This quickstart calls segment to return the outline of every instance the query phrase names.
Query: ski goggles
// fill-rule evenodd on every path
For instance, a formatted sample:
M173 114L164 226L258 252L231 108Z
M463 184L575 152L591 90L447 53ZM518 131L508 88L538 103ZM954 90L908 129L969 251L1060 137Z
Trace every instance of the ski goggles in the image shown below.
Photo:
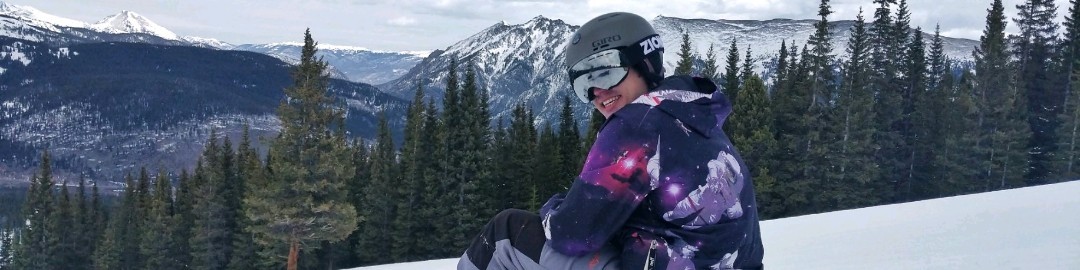
M621 83L627 76L630 64L626 56L618 49L608 49L591 55L583 59L572 65L568 71L571 83L577 97L584 103L590 103L595 97L590 89L594 88L609 89Z

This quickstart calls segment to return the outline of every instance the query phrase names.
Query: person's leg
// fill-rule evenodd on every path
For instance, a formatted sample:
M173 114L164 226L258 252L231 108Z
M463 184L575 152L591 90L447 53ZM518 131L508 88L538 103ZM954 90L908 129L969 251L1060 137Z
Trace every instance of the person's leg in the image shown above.
M508 209L499 213L487 224L472 242L459 261L457 269L481 270L494 269L546 269L540 266L541 254L546 240L539 216L530 212L514 209Z
M619 250L609 245L605 245L603 249L589 256L573 257L559 253L546 244L547 240L539 216L530 212L514 209L508 209L499 213L487 224L473 241L458 262L457 269L462 270L517 269L551 269L556 270L569 269L618 270L618 258Z
M544 245L543 251L541 252L540 265L548 269L573 269L602 270L619 270L619 255L620 251L613 246L609 244L604 246L601 250L590 255L577 257L571 257L557 252L548 245Z

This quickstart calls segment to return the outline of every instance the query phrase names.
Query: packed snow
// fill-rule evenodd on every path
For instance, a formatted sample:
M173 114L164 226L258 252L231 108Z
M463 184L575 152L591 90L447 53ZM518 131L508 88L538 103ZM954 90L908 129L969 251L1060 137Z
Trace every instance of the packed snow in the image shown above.
M1080 269L1080 187L1080 180L1062 183L907 203L787 218L762 222L762 239L765 249L764 265L770 269ZM354 268L350 270L456 269L457 258Z

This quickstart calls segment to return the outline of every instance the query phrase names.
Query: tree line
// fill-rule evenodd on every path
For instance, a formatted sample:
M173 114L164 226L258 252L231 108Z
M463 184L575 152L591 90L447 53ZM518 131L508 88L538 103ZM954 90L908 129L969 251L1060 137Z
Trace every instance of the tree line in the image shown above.
M76 196L52 182L48 152L42 154L40 172L34 177L21 213L25 222L0 233L0 269L327 269L460 256L481 225L498 211L509 207L536 211L552 194L567 190L604 119L594 112L585 133L579 132L569 98L563 97L560 121L538 125L531 109L520 103L507 119L491 119L488 91L479 87L471 63L452 60L446 74L446 92L440 104L417 88L407 113L403 142L395 143L383 114L374 141L350 140L345 134L343 114L326 94L325 62L314 57L314 42L306 32L302 58L277 112L283 128L264 157L255 150L246 131L235 148L230 139L211 135L194 170L171 174L162 169L154 176L145 169L124 179L125 189L114 207L104 207L96 189L80 183ZM1080 53L1080 1L1072 0L1062 39L1057 37L1053 1L1029 0L1020 6L1019 35L1006 37L1002 1L994 0L986 18L986 28L974 53L975 65L964 65L945 56L941 34L924 41L921 29L911 29L907 1L876 0L872 23L858 15L842 60L831 44L828 0L822 0L815 32L804 46L782 42L772 79L756 74L750 48L739 49L737 40L732 40L722 72L715 51L710 48L702 68L695 68L688 35L684 33L677 74L693 73L714 79L733 101L733 113L724 128L751 168L762 218L768 219L1042 184L1076 178L1078 174L1076 140L1080 126L1080 94L1075 91Z

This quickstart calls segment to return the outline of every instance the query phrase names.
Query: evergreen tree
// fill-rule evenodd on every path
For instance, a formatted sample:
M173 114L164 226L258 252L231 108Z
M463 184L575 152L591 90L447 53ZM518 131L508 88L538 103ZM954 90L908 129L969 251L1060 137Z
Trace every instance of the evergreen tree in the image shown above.
M228 167L225 162L226 157L231 156L223 147L218 144L217 131L212 131L210 138L204 149L203 157L204 163L196 169L193 197L192 213L194 219L192 233L189 243L192 256L192 268L203 269L225 269L228 263L232 242L232 235L228 225L230 221L225 196L226 177L227 173L224 168Z
M360 215L366 219L357 230L360 235L357 252L359 259L366 264L373 264L392 262L393 260L391 249L387 248L388 244L392 245L393 241L392 235L386 232L392 231L397 211L396 197L394 187L399 178L398 167L394 143L390 134L389 125L385 113L381 113L378 128L376 143L370 159L370 177L365 189L360 209Z
M729 123L740 127L734 129L744 132L736 134L730 134L731 138L746 164L750 169L754 183L760 213L763 219L768 219L777 217L781 209L777 189L777 180L769 173L776 164L774 160L774 153L777 147L772 128L772 113L764 83L757 75L753 74L748 79L740 92L744 94L742 101L733 105L733 114L742 116Z
M71 269L92 269L91 257L93 253L93 248L96 244L95 240L97 233L95 219L97 209L91 208L91 199L86 193L86 186L84 176L80 175L78 187L78 195L75 202L73 202L73 212L72 223L81 225L73 229L73 250L71 255L71 259L68 264Z
M396 206L398 210L391 226L392 239L391 248L393 261L411 261L418 260L420 253L418 249L424 243L418 229L425 220L421 220L419 213L424 210L416 207L420 203L423 171L428 162L425 158L431 154L422 151L420 139L425 131L423 124L426 108L424 104L424 97L421 85L418 83L412 102L409 107L406 122L403 145L401 149L401 168L402 176L400 182L393 186L394 192L398 196Z
M450 168L457 171L450 174L455 183L457 200L453 213L457 219L454 227L448 232L459 238L451 247L463 251L468 243L467 239L471 239L488 218L487 216L481 217L482 210L485 206L478 193L480 185L488 182L491 175L486 155L490 136L490 117L488 113L486 91L481 90L477 82L475 70L470 62L467 68L461 94L460 113L461 123L458 140L462 148L452 149L457 152L456 166Z
M232 252L227 268L236 270L245 269L256 269L259 263L258 248L255 243L254 236L247 228L252 225L251 220L245 215L240 214L250 208L240 200L234 205L239 208L233 211L236 222L232 243ZM242 130L241 141L237 150L235 166L235 193L241 199L253 186L251 182L261 183L265 175L262 170L262 165L259 159L258 154L251 144L250 137L250 125L245 123Z
M573 115L573 111L571 107L571 101L569 96L563 96L562 109L560 114L559 125L558 143L559 157L561 164L558 168L559 175L556 181L558 181L557 192L565 192L576 178L583 166L584 158L584 154L581 147L582 143L580 132L578 130L578 124ZM554 195L552 194L545 194L548 196Z
M425 132L421 138L422 151L426 153L427 166L424 166L422 183L423 189L421 197L421 220L428 221L417 231L426 231L445 232L453 224L450 217L451 209L447 206L452 205L454 198L451 193L447 191L448 187L442 167L442 156L446 151L446 145L442 143L444 128L440 119L440 113L433 98L428 101L424 121ZM460 241L456 236L446 233L438 233L425 236L425 244L418 247L419 252L427 259L443 258L447 256L455 256L462 251L452 249L455 241Z
M260 245L271 247L289 246L286 269L295 270L301 247L313 246L324 241L335 242L342 240L355 230L358 220L356 210L347 201L346 179L354 175L355 170L350 161L350 156L343 130L343 113L332 104L332 100L327 94L326 62L316 58L316 46L309 31L305 31L300 64L293 71L294 84L284 90L286 97L278 108L278 117L282 123L282 132L271 142L269 163L273 169L266 184L249 191L243 203L250 206L246 214L253 224L248 229L255 234Z
M809 38L807 46L811 49L808 53L804 53L804 60L808 66L808 76L807 86L810 91L807 112L801 117L806 129L806 136L799 138L799 142L805 149L802 159L806 161L806 166L801 168L804 177L794 180L794 193L804 193L808 201L800 207L802 211L810 211L815 212L823 210L828 206L817 197L807 193L820 188L827 172L825 171L831 161L826 152L827 134L837 125L830 125L830 110L829 105L835 95L835 75L832 65L835 57L832 53L831 39L828 28L828 17L832 12L827 0L822 0L820 5L818 14L821 18L815 25L815 33Z
M1006 24L1001 0L995 0L988 11L986 28L974 53L976 74L975 84L976 94L977 121L980 137L974 149L981 157L982 172L979 177L984 181L983 186L985 190L1015 186L1020 183L1026 171L1028 160L1026 148L1030 132L1026 123L1026 99L1022 88L1013 87L1004 31Z
M723 90L726 96L728 96L735 104L738 98L739 78L739 53L736 39L733 38L729 49L725 64L725 72L723 76Z
M774 90L778 88L786 78L786 74L788 66L788 57L789 52L787 48L786 40L782 40L781 48L778 53L778 59L775 72L774 83L773 88Z
M873 140L873 136L876 130L874 123L874 94L871 88L871 42L861 10L851 30L851 34L846 52L849 57L843 65L843 75L833 115L836 132L830 135L829 146L831 153L836 153L828 172L822 194L827 204L838 209L848 209L876 204L872 183L878 178L878 168L873 166L875 146Z
M54 244L55 238L49 230L50 224L54 224L52 220L57 207L53 197L53 182L51 168L51 160L48 151L43 151L41 155L40 171L32 177L26 200L23 205L22 216L26 221L22 229L21 238L17 247L14 264L14 269L59 269L60 265L54 264L55 253Z
M534 174L533 168L536 149L536 130L534 126L532 112L523 104L517 104L512 111L510 124L505 132L506 137L505 141L506 145L504 149L509 155L502 163L500 167L503 190L499 209L515 208L520 209L537 209L540 203L538 197L539 192L536 184L538 175Z
M72 225L75 224L74 209L75 206L71 199L70 193L68 188L67 181L64 181L60 187L60 196L53 198L54 202L54 210L46 225L49 236L50 252L54 257L50 258L51 262L55 268L63 268L74 263L75 247L75 237L78 233Z
M537 190L535 196L535 200L530 200L536 202L535 208L529 208L536 210L546 202L548 198L558 193L563 193L572 181L573 178L563 178L563 173L559 172L562 164L558 139L553 127L549 124L543 127L539 133L539 137L536 146L533 169L534 181L536 181Z
M154 183L153 195L149 197L146 216L144 220L144 229L140 247L144 260L144 269L180 269L180 265L176 264L173 255L175 251L173 240L171 219L173 214L171 209L172 199L172 187L164 172L160 171Z
M1063 100L1058 118L1060 125L1057 130L1058 144L1058 150L1055 154L1058 164L1054 167L1056 178L1060 181L1068 179L1076 179L1080 174L1080 166L1077 166L1077 162L1080 157L1078 142L1080 142L1080 110L1077 109L1080 98L1076 90L1080 87L1076 81L1080 81L1080 36L1080 1L1070 0L1070 5L1064 24L1065 30L1063 44L1060 75L1064 92L1061 96Z
M875 107L875 121L877 130L874 136L874 144L878 146L875 163L880 169L880 178L872 185L880 188L877 196L887 202L895 202L894 193L899 183L898 179L907 172L905 164L906 159L903 133L903 101L898 74L901 62L900 57L902 49L901 42L895 32L896 27L891 12L891 5L896 4L897 0L873 0L878 6L875 12L873 26L871 30L872 65L871 88L876 94Z
M94 255L95 269L136 269L140 268L138 257L138 238L134 235L141 232L136 224L141 222L137 215L138 195L137 186L133 176L129 174L125 178L125 189L119 206L114 209L104 236Z
M905 200L912 200L922 198L930 192L927 188L931 186L932 173L934 172L931 155L935 149L930 148L939 135L938 119L935 119L933 103L938 101L930 99L927 86L927 79L928 67L925 54L925 45L920 27L912 35L905 58L906 62L903 69L906 111L905 115L908 119L910 130L908 138L909 152L909 171L906 183L902 193Z
M692 50L692 46L691 41L689 37L689 32L684 31L682 35L682 40L680 50L677 55L678 55L679 59L676 65L675 75L690 75L693 71L694 54Z
M706 54L706 58L702 72L701 77L709 79L713 81L719 81L719 75L718 71L717 58L715 52L715 44L711 44Z
M754 69L754 64L753 59L751 53L751 49L748 44L746 50L746 54L743 60L743 64L739 76L740 86L744 85L747 80L748 80L750 76L754 74L753 67Z
M187 169L183 169L179 177L175 194L174 213L173 211L172 222L175 225L172 232L175 255L174 254L175 263L182 268L187 269L191 266L192 260L191 255L192 251L189 239L192 238L195 216L193 212L195 201L194 193L195 191L194 182L189 175ZM203 161L201 157L196 163L199 167ZM196 171L201 171L201 168L197 168Z
M1010 37L1009 41L1013 42L1013 58L1018 60L1017 67L1018 76L1016 80L1019 92L1026 93L1027 113L1027 120L1031 133L1030 140L1026 145L1030 154L1030 169L1024 177L1026 184L1032 185L1046 183L1052 171L1053 156L1057 149L1058 138L1055 132L1061 123L1058 117L1060 102L1064 97L1063 89L1056 86L1051 59L1056 52L1054 46L1058 41L1056 32L1058 25L1053 21L1056 17L1056 7L1053 0L1027 0L1022 4L1017 6L1019 16L1013 20L1020 30L1019 35Z
M807 58L798 59L797 46L792 46L791 53L792 59L785 75L785 79L774 93L773 104L773 125L778 148L776 154L776 168L774 175L777 180L777 196L780 200L776 217L790 216L798 213L800 205L807 205L809 199L805 193L798 193L799 188L797 180L803 178L803 168L807 166L805 142L800 140L807 135L808 129L804 117L807 113L808 105L812 100L809 87L806 87L808 80Z

